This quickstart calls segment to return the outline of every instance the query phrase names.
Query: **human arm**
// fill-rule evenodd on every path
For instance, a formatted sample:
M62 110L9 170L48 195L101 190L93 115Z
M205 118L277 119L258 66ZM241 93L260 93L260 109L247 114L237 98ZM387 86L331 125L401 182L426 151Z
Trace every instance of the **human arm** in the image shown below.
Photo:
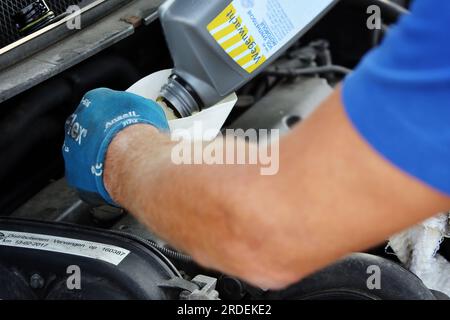
M278 288L292 283L350 252L365 249L382 241L392 234L450 207L450 199L395 168L374 151L357 133L348 119L341 102L339 89L312 116L280 142L280 172L273 176L260 176L259 166L238 166L174 165L171 160L172 141L149 126L134 126L120 133L113 141L107 155L105 183L113 198L135 215L151 229L176 247L190 254L203 265L237 276L263 287Z

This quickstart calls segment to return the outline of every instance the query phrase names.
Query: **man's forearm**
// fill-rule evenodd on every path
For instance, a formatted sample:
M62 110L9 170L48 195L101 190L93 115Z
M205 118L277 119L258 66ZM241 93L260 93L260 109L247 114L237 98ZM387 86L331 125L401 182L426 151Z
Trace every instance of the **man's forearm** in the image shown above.
M148 126L134 126L121 133L113 142L108 152L105 181L114 199L137 216L158 234L175 246L192 255L200 263L265 287L278 287L289 284L352 251L362 250L383 240L394 233L450 207L449 199L399 171L379 156L361 139L347 119L340 100L340 92L336 91L313 116L280 142L280 173L271 177L260 176L258 166L238 166L174 165L171 160L172 142Z
M250 257L246 243L249 235L255 224L243 225L244 221L240 219L240 208L245 208L237 202L236 193L241 186L248 185L247 181L258 175L257 169L243 166L231 166L175 165L170 158L174 143L166 136L158 133L156 129L146 125L136 125L123 131L115 138L108 151L105 172L105 185L113 198L121 205L138 217L145 224L175 247L192 255L196 261L206 266L222 270L244 277L249 277L243 273L242 262L239 257Z

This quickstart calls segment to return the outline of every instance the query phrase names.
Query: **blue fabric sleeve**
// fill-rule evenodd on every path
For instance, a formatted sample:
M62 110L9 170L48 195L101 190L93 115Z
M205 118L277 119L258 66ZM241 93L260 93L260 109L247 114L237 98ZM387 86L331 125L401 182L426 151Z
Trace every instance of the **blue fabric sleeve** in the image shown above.
M397 167L435 189L450 196L450 0L416 0L413 5L411 14L402 18L398 25L390 30L382 45L368 54L353 74L346 79L343 86L343 102L348 115L357 130L378 152Z

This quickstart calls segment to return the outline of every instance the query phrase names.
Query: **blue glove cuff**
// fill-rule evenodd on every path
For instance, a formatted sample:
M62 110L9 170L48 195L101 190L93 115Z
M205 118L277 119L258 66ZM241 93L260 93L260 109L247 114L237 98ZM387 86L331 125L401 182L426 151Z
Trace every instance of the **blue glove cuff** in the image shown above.
M159 126L161 125L145 119L140 118L136 119L132 119L134 123L127 124L119 123L113 126L105 137L102 143L101 143L99 151L97 155L97 164L103 164L101 168L96 168L104 172L104 165L106 160L106 156L109 146L116 136L122 131L131 126L141 124L147 124L153 126L157 128L162 132L167 133L169 129L167 128L160 129ZM103 199L109 204L116 207L120 207L112 198L106 188L104 184L104 177L103 173L100 175L95 174L95 168L93 168L92 172L95 176L95 180L98 192Z

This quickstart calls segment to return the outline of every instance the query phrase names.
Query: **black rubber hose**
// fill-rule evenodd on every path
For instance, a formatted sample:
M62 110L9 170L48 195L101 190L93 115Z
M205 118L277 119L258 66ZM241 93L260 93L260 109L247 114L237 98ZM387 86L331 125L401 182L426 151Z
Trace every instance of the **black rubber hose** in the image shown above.
M189 256L168 248L160 246L155 242L150 240L146 240L148 241L146 242L154 248L158 250L164 255L168 258L172 259L180 262L189 263L187 264L194 263L193 259Z
M270 69L264 72L264 74L274 76L278 76L295 77L305 75L323 74L330 73L338 73L346 75L352 72L352 70L342 66L332 65L327 66L323 66L295 69Z
M190 263L194 263L194 260L189 256L174 250L161 246L154 241L141 236L136 235L132 233L119 230L110 230L113 232L117 234L131 238L138 241L141 241L155 249L161 253L167 258L179 261L179 262Z

